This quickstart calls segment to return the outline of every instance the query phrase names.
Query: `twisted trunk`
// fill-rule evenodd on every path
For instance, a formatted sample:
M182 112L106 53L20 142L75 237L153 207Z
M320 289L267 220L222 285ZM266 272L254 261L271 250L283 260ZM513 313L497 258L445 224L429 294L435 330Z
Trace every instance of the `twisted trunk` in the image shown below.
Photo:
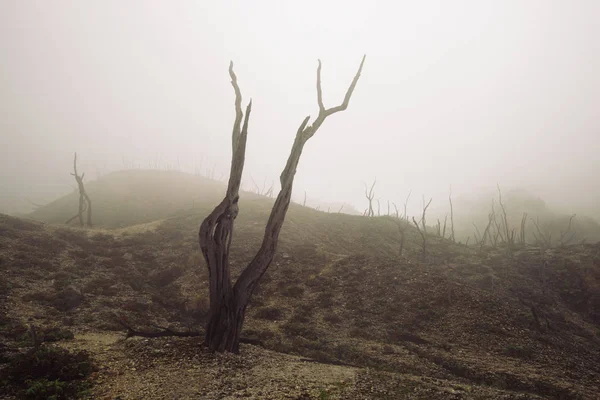
M325 110L322 100L320 72L321 68L320 60L317 72L317 88L319 113L312 125L308 125L309 117L305 118L298 129L287 163L280 177L281 189L276 199L266 226L262 244L258 252L233 285L230 277L229 254L233 231L234 221L238 213L239 190L244 166L249 117L251 110L251 101L247 106L245 118L241 108L241 92L231 63L229 69L230 79L236 95L235 105L236 115L232 136L232 160L228 188L224 199L202 223L199 232L199 243L209 271L210 315L206 330L205 345L215 351L239 352L239 345L242 327L248 303L259 281L270 265L275 255L279 236L291 199L294 178L305 143L313 136L328 116L346 109L361 72L364 58L349 88L342 105Z

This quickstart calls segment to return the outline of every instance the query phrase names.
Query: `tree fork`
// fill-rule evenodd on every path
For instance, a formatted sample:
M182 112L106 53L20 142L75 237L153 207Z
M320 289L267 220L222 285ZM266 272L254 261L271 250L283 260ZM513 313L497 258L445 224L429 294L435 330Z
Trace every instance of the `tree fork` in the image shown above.
M229 68L229 72L235 93L235 108L236 114L232 135L232 157L229 181L225 198L202 223L199 230L199 244L209 272L210 314L205 336L205 343L210 349L221 352L226 351L238 353L242 327L248 302L259 281L270 265L275 255L279 236L291 199L293 183L299 160L305 144L317 131L328 116L347 109L352 94L360 76L365 60L364 56L358 70L348 89L341 105L327 109L323 104L321 82L321 63L319 59L317 71L317 97L319 112L312 125L308 124L310 117L306 117L299 126L289 157L280 177L281 189L276 199L266 226L262 244L254 258L242 272L233 286L230 275L229 257L234 221L238 213L239 190L244 166L249 117L251 110L251 100L247 107L245 117L241 107L242 97L231 62Z

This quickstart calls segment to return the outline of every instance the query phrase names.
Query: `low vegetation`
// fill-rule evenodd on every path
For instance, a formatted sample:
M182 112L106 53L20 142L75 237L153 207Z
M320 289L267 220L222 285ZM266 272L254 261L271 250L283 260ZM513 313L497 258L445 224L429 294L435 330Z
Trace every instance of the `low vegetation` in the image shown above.
M517 246L509 258L502 247L463 246L437 236L434 229L428 229L427 259L422 258L422 238L414 227L406 227L403 254L398 256L398 225L389 217L366 217L321 212L292 203L281 234L280 250L252 296L242 337L255 345L242 344L241 357L214 356L201 350L199 338L124 339L128 327L148 331L202 332L207 317L208 299L206 266L196 247L200 203L159 221L115 230L71 228L5 216L0 216L0 263L3 279L0 283L0 306L7 312L0 316L0 369L6 382L15 359L34 352L30 326L36 326L42 352L68 350L72 356L85 349L100 369L88 375L79 372L75 380L40 374L34 386L10 377L12 393L41 393L44 397L61 391L94 396L165 398L180 393L183 398L218 398L226 395L256 398L358 398L514 398L593 398L600 390L600 244L577 244L545 249ZM231 251L232 276L255 255L273 200L242 194L235 238ZM278 369L290 372L275 383L268 383L256 367L272 375ZM229 371L206 381L201 375L214 368ZM272 395L258 394L257 387L271 387ZM179 386L168 386L161 377L166 376ZM305 372L294 382L292 370ZM326 380L327 373L340 378L335 382ZM122 338L102 344L105 337ZM98 205L95 216L103 213Z

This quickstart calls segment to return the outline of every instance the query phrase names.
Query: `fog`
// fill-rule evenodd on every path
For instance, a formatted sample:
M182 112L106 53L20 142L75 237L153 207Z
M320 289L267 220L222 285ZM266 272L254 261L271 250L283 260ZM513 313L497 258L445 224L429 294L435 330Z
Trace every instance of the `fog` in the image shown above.
M504 189L524 188L563 210L600 217L599 153L600 63L599 1L364 1L111 1L3 1L0 7L0 212L20 212L32 202L45 202L71 191L75 183L70 175L73 151L77 151L87 181L117 169L173 166L186 171L214 168L218 177L228 172L234 95L226 68L232 59L245 102L253 98L244 183L277 180L303 117L318 114L315 85L317 58L321 60L325 106L339 105L364 53L368 57L348 110L330 117L306 147L297 173L294 196L354 204L361 212L366 206L363 185L377 179L376 198L402 203L411 189L418 209L423 195L445 204L449 189L458 197L493 189L498 182Z

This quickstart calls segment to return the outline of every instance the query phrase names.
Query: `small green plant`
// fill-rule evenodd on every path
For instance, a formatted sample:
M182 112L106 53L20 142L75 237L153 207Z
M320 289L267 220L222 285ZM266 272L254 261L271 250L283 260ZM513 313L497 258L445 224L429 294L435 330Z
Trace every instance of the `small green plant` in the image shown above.
M90 375L94 368L87 352L83 351L73 352L57 347L43 345L38 348L34 348L12 359L7 367L2 371L1 382L15 394L22 398L36 400L49 399L56 400L80 398L88 393L89 384L83 380Z

